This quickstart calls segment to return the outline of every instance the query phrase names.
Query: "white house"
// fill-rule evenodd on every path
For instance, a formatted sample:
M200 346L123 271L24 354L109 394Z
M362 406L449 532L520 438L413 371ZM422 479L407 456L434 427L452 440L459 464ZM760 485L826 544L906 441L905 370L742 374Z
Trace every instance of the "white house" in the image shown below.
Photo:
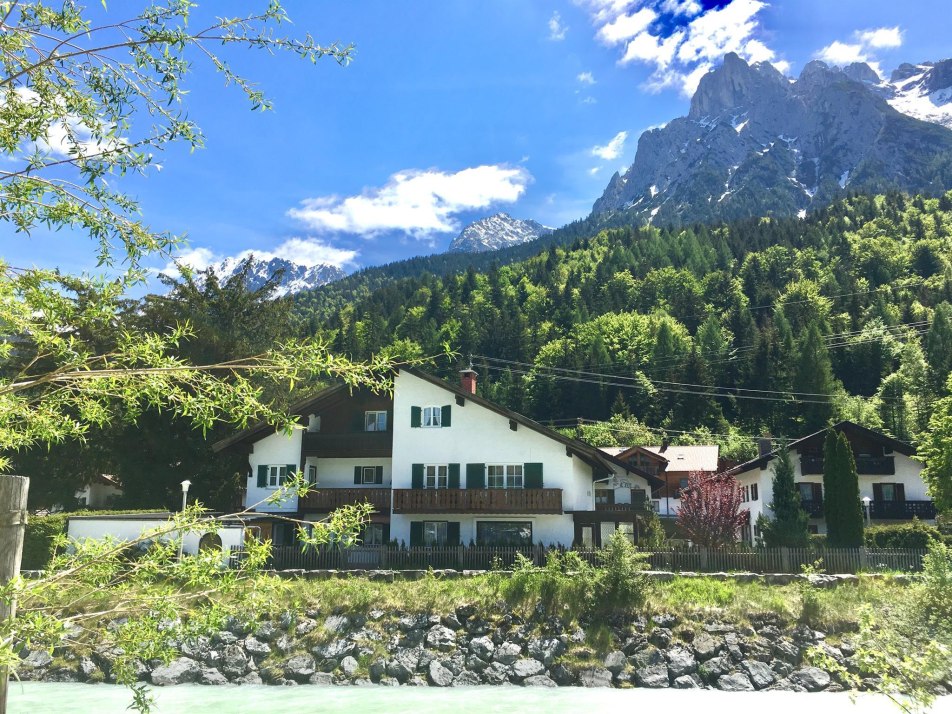
M921 475L923 465L913 459L916 449L911 445L848 421L842 421L829 428L845 434L853 450L859 481L859 491L869 523L916 519L935 520L936 511ZM823 513L823 447L828 428L791 442L788 446L794 467L795 481L800 491L803 507L810 516L810 531L819 534L827 533ZM769 506L772 499L773 462L779 451L762 448L761 455L728 471L737 478L743 493L743 507L750 510L750 525L744 530L743 539L750 541L758 536L756 521L760 514L772 515Z
M259 513L274 513L305 520L319 519L341 505L367 500L377 508L362 540L373 545L393 540L408 545L458 545L599 544L617 528L636 538L650 493L664 484L657 477L580 441L563 435L476 395L476 372L463 369L459 387L415 369L401 368L395 373L393 396L335 386L293 406L301 428L286 436L261 423L215 445L214 449L242 449L248 453L249 471L244 503ZM266 502L288 474L301 469L317 489L303 500L291 495L277 505ZM294 526L276 517L270 525L260 522L262 534L278 544L293 543ZM610 488L620 496L611 503L596 504L596 491Z
M79 507L98 509L113 507L123 494L123 490L119 479L115 476L107 474L100 474L82 489L75 492L74 496Z

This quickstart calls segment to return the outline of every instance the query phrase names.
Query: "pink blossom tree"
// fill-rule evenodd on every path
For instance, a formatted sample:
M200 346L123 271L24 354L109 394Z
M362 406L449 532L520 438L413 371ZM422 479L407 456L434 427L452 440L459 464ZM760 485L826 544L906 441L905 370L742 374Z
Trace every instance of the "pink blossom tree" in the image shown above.
M681 529L695 544L706 547L716 547L734 543L737 539L737 530L749 522L749 510L740 510L741 498L741 490L737 481L733 476L722 474L713 475L696 471L689 474L687 487L682 490L677 522Z

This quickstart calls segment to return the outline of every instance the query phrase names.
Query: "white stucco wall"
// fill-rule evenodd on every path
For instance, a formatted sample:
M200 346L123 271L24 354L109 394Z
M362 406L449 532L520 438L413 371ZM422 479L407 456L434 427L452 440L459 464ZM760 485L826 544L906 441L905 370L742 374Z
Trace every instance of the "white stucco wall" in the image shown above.
M143 519L129 518L130 519L85 517L83 518L70 518L68 522L67 535L70 540L77 541L110 538L122 541L134 541L147 532L167 527L169 522L166 518ZM244 529L240 524L222 526L216 531L221 539L226 560L229 548L241 546L244 541ZM186 533L184 539L183 552L187 554L196 554L202 533ZM176 533L171 532L163 537L174 538Z
M317 488L381 488L390 486L392 479L392 467L390 458L372 458L368 457L350 458L328 458L306 457L306 466L317 465ZM354 466L383 466L382 484L354 484Z
M247 482L246 506L254 506L255 510L262 512L292 512L297 510L297 494L288 494L281 504L274 505L263 502L276 491L276 488L257 488L257 473L259 465L283 465L294 464L300 470L301 453L303 430L296 429L289 435L278 433L272 434L254 443L253 452L249 455L250 473Z

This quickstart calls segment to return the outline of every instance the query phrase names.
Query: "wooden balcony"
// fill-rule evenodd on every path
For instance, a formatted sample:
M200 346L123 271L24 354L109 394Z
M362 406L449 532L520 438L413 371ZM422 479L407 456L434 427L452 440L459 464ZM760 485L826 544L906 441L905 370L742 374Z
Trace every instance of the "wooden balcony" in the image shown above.
M314 512L329 512L346 505L365 502L369 502L378 511L389 515L391 498L391 488L318 488L299 500L299 510Z
M393 432L368 432L358 431L344 433L306 432L303 436L303 450L304 456L335 458L368 457L392 457Z
M544 489L394 489L393 494L393 512L405 514L450 513L504 514L562 514L562 489L542 488Z
M895 475L895 470L894 456L873 457L863 456L855 458L856 466L858 475ZM802 475L817 475L823 473L824 461L823 456L800 456L801 471Z
M918 500L910 501L871 501L870 506L870 515L872 519L895 520L910 520L914 517L921 520L926 519L930 520L936 518L936 510L935 505L932 501Z
M646 512L651 509L647 502L643 500L639 502L629 503L595 503L595 510L601 512L628 512L635 511Z

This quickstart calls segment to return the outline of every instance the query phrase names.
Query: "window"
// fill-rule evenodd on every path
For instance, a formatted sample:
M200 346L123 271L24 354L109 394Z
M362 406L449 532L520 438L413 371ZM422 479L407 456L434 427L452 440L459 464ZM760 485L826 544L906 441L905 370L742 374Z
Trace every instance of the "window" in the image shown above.
M752 484L750 487L750 501L757 501L759 498L759 488L757 484Z
M808 525L808 533L812 535L816 535L819 534L818 525L813 524L809 524L811 525Z
M749 499L749 493L748 486L742 486L741 488L742 502L747 502Z
M382 432L387 430L387 411L365 411L365 431L370 432Z
M385 544L384 525L379 523L369 523L365 528L363 533L362 542L363 545L368 546L377 545L377 546Z
M532 523L519 521L477 521L477 544L486 546L515 547L532 546Z
M287 475L287 466L269 466L268 469L267 486L275 488L284 485Z
M497 488L520 489L524 487L523 474L523 464L492 464L487 466L487 488Z
M609 505L614 504L614 499L615 493L613 489L595 489L595 503L598 505Z
M438 406L429 406L422 409L422 427L441 427L442 408Z
M361 468L362 477L361 482L365 484L372 484L376 483L376 467L372 466L365 466Z
M817 483L805 482L801 482L797 484L801 496L801 500L808 501L822 501L822 485Z
M307 472L307 480L309 485L315 485L318 483L317 474L317 465L309 465Z
M447 540L447 521L437 522L425 521L423 524L423 545L429 547L446 545Z
M448 466L444 464L439 465L424 465L424 488L433 489L441 488L445 490L448 486Z
M680 492L688 488L688 478L680 478L679 481L678 493L678 497L680 497Z

